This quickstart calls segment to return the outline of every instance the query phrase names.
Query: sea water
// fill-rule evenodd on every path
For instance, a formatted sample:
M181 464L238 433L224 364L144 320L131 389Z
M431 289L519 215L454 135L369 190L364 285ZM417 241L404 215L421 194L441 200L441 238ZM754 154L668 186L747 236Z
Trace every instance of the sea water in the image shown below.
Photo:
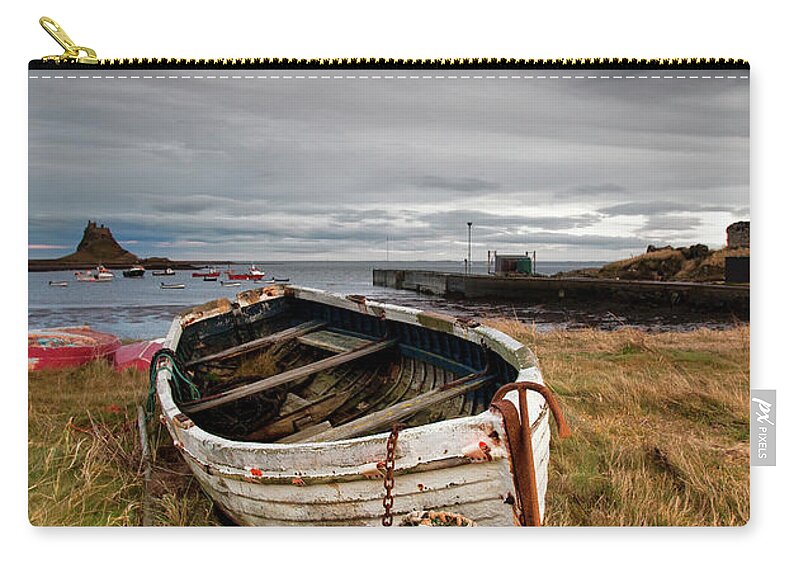
M218 281L205 281L201 278L192 278L190 270L176 270L175 276L154 276L149 270L143 278L124 278L121 270L115 270L115 279L110 282L77 282L72 271L34 272L28 273L28 323L30 329L53 327L88 325L98 330L111 333L125 339L147 339L165 336L174 316L183 309L221 297L233 298L239 291L264 285L248 281L241 281L241 287L221 287L224 272ZM361 294L373 300L474 318L508 317L534 323L541 329L569 326L600 326L604 328L614 328L629 321L627 317L599 312L547 308L523 303L453 300L411 292L372 286L372 268L417 269L452 272L464 272L463 262L354 262L315 261L311 262L255 262L269 277L288 278L292 284L320 289L339 294ZM602 264L582 262L539 262L536 273L547 275ZM159 288L161 283L185 283L185 289L169 290ZM248 265L217 267L222 271L230 269L242 274L247 271ZM68 281L68 287L51 287L48 281ZM480 268L475 262L472 273L486 272L485 262ZM664 328L658 323L647 323L658 328Z

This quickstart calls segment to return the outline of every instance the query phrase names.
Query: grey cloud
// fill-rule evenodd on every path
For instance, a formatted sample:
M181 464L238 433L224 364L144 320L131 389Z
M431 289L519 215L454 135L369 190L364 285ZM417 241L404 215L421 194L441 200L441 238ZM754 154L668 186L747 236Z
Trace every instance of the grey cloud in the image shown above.
M654 217L669 214L702 219L702 224L675 225L680 238L708 242L707 228L748 212L748 90L746 81L510 81L501 83L476 81L315 81L39 81L31 82L29 134L29 243L74 246L88 217L109 224L118 239L139 242L129 248L142 255L202 256L207 250L217 256L292 258L379 256L388 236L394 250L419 258L462 255L466 221L474 221L474 238L489 247L525 248L532 239L562 259L621 254L641 245L646 233L671 231ZM642 228L612 225L615 215L648 216ZM48 256L47 250L31 250L31 255ZM186 246L194 241L209 244L202 248Z
M720 212L731 211L732 207L728 206L706 205L694 203L681 203L665 201L652 201L648 202L628 202L598 209L598 213L612 216L635 215L652 215L674 213L703 211L706 212Z
M644 234L651 232L667 232L667 234L674 235L693 230L702 224L702 219L697 216L665 215L660 215L656 216L650 216L639 231L639 233Z
M609 183L602 184L587 184L576 186L570 189L570 194L574 196L585 197L616 196L630 194L629 190L617 184Z
M479 178L471 177L450 177L428 175L417 178L413 182L418 186L422 188L432 188L437 189L452 190L460 193L464 192L468 193L475 192L487 192L496 190L500 188L500 184Z
M467 221L472 221L475 229L482 229L490 231L511 230L522 227L550 230L571 229L587 227L592 225L601 219L600 215L592 213L576 215L552 216L527 216L511 214L493 214L477 210L455 210L421 215L420 218L435 228L454 227L465 228Z

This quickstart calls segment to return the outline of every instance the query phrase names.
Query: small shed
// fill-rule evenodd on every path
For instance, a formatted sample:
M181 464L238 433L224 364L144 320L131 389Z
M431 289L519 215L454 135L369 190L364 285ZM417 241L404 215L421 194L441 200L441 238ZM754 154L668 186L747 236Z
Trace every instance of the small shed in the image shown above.
M494 273L499 276L519 274L528 275L532 275L532 262L530 257L526 255L504 255L496 254L494 257Z

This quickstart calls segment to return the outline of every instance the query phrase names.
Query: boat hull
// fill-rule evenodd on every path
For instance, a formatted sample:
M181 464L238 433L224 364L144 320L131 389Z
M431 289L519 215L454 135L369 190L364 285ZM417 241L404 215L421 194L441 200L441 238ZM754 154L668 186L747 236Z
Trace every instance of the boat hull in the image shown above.
M79 366L100 358L111 360L115 352L121 345L119 339L112 335L95 331L87 327L67 327L30 331L28 335L28 367L29 371L37 370L66 368Z
M157 374L157 393L163 413L163 420L174 442L205 491L232 520L243 525L377 526L382 523L384 487L382 477L370 478L370 467L385 459L388 432L337 441L286 444L237 441L209 433L186 417L174 400L169 382L171 372L168 366ZM506 526L518 524L520 517L502 416L490 409L478 414L402 429L397 441L394 510L395 523L411 510L438 510L461 514L484 526ZM477 345L483 344L513 372L511 381L543 382L535 357L526 347L496 330L406 308L374 303L358 298L343 298L312 289L274 286L243 292L236 297L237 308L245 312L275 302L284 295L352 313L370 316L421 330L442 332ZM526 393L532 426L531 433L540 513L544 516L550 434L548 408L540 394L530 391ZM178 351L183 331L202 320L226 317L231 311L231 303L221 299L175 318L164 346ZM518 406L518 396L514 391L505 397ZM484 455L473 453L479 447L490 450Z
M124 345L119 347L114 353L113 365L116 370L121 371L129 368L133 368L144 371L149 369L151 359L156 352L162 347L164 339L158 339L154 340L144 341Z

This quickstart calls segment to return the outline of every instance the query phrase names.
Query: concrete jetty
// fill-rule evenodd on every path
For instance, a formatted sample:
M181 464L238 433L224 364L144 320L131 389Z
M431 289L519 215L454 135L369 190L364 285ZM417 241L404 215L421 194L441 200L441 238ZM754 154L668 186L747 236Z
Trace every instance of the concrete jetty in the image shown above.
M533 304L568 304L579 303L590 307L594 305L631 304L649 307L681 308L700 313L730 313L742 319L749 319L749 286L738 286L689 282L618 280L614 279L534 277L503 277L481 274L452 273L418 270L373 269L373 285L413 291L434 295L478 299L524 300Z

